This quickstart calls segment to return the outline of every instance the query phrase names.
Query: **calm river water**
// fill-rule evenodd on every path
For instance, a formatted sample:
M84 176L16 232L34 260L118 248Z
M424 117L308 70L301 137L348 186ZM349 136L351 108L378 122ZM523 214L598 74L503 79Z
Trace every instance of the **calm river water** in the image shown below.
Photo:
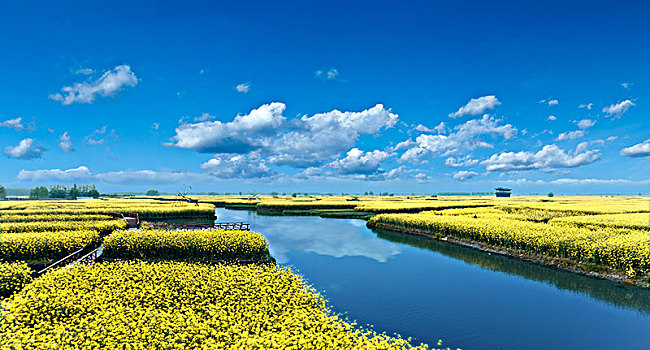
M318 217L282 217L260 216L254 212L217 209L218 222L242 221L250 223L252 230L263 234L270 243L270 252L280 265L293 267L327 298L333 310L363 325L372 324L377 332L396 333L433 346L441 338L444 346L465 349L650 349L650 291L616 285L612 283L499 256L492 255L430 239L386 231L374 231L366 228L365 221L352 219L326 219Z

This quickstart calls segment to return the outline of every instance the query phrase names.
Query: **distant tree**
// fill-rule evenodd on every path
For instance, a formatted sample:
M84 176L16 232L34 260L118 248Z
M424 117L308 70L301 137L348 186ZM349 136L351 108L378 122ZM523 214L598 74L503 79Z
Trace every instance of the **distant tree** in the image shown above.
M275 191L271 191L273 192L270 192L270 195L274 196L278 196L279 194L279 193Z
M88 197L98 198L100 195L99 191L96 189L95 185L92 185L89 190L87 194Z
M372 195L373 197L374 193L373 191L369 191L368 193L371 197Z
M146 191L146 196L159 196L160 194L158 190L153 189Z
M81 193L79 189L75 183L73 186L73 187L70 188L68 192L68 197L72 199L76 199L77 197L81 196Z
M66 198L68 194L68 190L65 186L61 185L51 185L50 188L49 193L49 197L52 198Z
M5 199L6 195L7 195L5 187L2 185L0 185L0 199Z
M552 192L550 192L546 195L549 197L554 197L554 193Z
M297 193L292 193L291 196L295 198L296 196L297 198Z
M44 186L38 186L30 190L30 198L33 199L38 199L47 198L49 197L49 193L48 189Z

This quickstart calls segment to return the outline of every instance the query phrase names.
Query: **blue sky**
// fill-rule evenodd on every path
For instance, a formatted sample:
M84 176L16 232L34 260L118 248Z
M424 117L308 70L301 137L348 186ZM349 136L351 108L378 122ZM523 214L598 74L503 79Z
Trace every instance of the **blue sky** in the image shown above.
M518 193L597 193L602 192L647 193L650 183L650 125L648 121L650 88L649 6L641 2L439 2L424 1L168 2L24 2L5 3L0 14L0 152L0 182L9 188L59 183L95 183L103 191L141 190L151 188L174 191L185 185L204 191L379 191L400 192L487 191L498 185L510 186Z

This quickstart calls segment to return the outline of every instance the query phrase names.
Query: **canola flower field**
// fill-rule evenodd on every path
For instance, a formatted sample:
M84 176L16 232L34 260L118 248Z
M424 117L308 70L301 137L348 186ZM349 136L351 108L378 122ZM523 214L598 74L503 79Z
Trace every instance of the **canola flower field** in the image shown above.
M24 263L6 263L0 262L0 299L9 296L16 291L21 289L30 282L32 281L31 272L30 268Z
M142 219L201 218L214 220L214 205L206 203L201 203L197 206L173 201L166 202L150 199L112 198L108 199L85 199L72 201L66 200L11 201L0 201L0 222L4 222L5 217L14 217L18 215L34 216L39 215L63 215L67 216L108 215L115 213L139 213Z
M640 274L647 274L650 269L650 214L646 206L647 200L630 200L622 199L609 201L598 199L587 200L579 199L574 202L547 203L547 209L535 202L506 201L496 202L494 206L482 208L468 208L428 211L412 214L382 214L372 217L367 223L369 227L380 227L409 230L413 229L428 233L434 236L449 236L484 243L492 246L519 250L551 257L565 258L578 263L587 263L605 266L626 272L630 278Z
M268 244L264 237L258 233L248 231L230 230L157 230L130 231L123 230L115 232L104 240L104 254L106 258L117 259L177 260L237 261L264 261L269 259Z
M218 265L176 262L152 263L132 261L128 262L101 263L55 271L37 279L20 292L5 301L5 310L0 322L0 348L61 349L345 349L389 349L428 348L425 346L411 347L407 340L365 330L331 312L323 299L300 278L289 270L271 265L256 266Z

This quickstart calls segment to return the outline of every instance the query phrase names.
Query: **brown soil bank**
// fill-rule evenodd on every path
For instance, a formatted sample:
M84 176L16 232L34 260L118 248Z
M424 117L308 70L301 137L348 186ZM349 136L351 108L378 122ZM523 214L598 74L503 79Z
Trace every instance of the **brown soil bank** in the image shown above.
M650 278L646 275L638 275L634 278L629 278L624 271L618 270L605 266L578 262L570 259L554 257L534 253L519 249L514 249L501 247L467 239L450 236L435 232L405 227L397 225L368 221L366 225L370 228L377 228L409 234L427 237L466 247L489 253L515 258L559 269L610 281L650 289Z

